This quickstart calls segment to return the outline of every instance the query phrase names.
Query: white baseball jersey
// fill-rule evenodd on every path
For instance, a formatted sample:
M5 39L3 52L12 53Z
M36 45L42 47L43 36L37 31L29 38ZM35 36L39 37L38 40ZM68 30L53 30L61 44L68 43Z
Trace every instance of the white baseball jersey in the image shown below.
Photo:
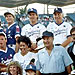
M66 40L68 35L70 35L70 31L72 27L69 23L63 21L63 23L62 24L58 26L55 22L51 23L47 26L47 30L51 32L53 32L54 36L54 44L61 44Z
M35 61L35 65L36 65L37 57L36 53L28 52L26 55L22 56L20 52L19 52L15 54L13 58L13 61L18 61L22 67L23 69L23 75L27 75L26 74L25 70L27 65L29 65L29 64L32 58L33 59L34 57Z
M36 43L36 39L40 37L42 37L42 33L46 30L45 26L39 23L38 23L33 26L29 24L25 25L22 29L21 35L25 35L30 38L32 42Z

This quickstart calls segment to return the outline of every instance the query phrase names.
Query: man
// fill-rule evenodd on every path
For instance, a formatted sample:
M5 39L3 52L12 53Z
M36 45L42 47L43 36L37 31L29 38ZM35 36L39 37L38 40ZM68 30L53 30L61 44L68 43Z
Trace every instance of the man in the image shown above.
M9 47L14 49L16 53L18 50L18 46L17 42L16 42L19 36L20 36L21 30L20 28L15 21L15 14L13 10L8 10L8 11L4 13L4 15L8 24L8 29L6 31L7 40L7 44ZM16 45L16 50L15 48Z
M39 23L38 22L38 17L37 10L33 8L32 8L28 10L28 15L30 22L30 24L25 25L22 29L21 35L25 35L29 37L31 39L32 43L32 49L35 49L36 47L36 40L37 38L41 38L42 34L46 29L44 25L42 25Z
M16 52L12 49L6 46L7 38L5 33L4 32L0 32L0 72L5 72L6 70L7 65L11 62L15 53ZM3 75L4 75L4 74L3 73ZM5 75L6 75L6 74L5 73Z
M25 70L26 72L26 75L36 75L36 66L31 64L29 66L28 64Z
M45 48L41 49L38 53L38 59L36 64L37 74L38 75L40 75L41 72L41 75L66 75L70 74L71 70L71 65L73 62L69 55L68 54L65 48L61 46L57 46L53 45L54 36L52 32L45 31L44 33L43 31L43 37L42 35L44 46L45 44ZM68 74L65 73L65 67L67 70Z
M73 27L70 32L72 39L70 40L72 43L72 45L68 48L68 52L73 61L73 68L74 66L73 71L75 68L75 27Z
M54 35L54 44L59 45L63 45L61 46L65 47L71 42L68 40L72 39L68 36L70 35L70 31L72 27L71 25L63 20L63 13L61 8L55 8L54 11L53 15L55 22L51 23L47 26L47 30L53 33ZM67 39L67 37L68 37L68 38Z

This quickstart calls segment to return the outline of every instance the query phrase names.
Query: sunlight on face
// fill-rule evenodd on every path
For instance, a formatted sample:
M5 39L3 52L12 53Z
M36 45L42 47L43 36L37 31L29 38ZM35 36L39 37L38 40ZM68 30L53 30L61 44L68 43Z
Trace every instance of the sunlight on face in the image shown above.
M10 73L13 75L17 75L17 71L18 71L17 67L15 65L11 65L9 69Z

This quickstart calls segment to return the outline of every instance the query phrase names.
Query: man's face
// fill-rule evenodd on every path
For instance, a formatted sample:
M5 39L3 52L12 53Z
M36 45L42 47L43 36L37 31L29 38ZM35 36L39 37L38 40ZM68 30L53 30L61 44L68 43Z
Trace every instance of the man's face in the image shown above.
M7 40L6 39L4 36L0 35L0 49L4 49L6 45Z
M44 36L43 39L44 45L47 47L51 47L49 46L53 45L53 37Z
M8 24L8 25L12 25L10 24L14 23L14 18L11 14L7 14L5 17Z
M74 43L75 41L75 31L73 33L72 31L72 35L71 33Z
M55 12L53 15L54 18L56 22L61 21L62 21L63 17L63 14L58 12Z
M36 75L36 73L32 70L28 70L26 73L26 75Z
M31 22L36 22L37 21L38 15L36 13L32 12L29 13L29 18Z

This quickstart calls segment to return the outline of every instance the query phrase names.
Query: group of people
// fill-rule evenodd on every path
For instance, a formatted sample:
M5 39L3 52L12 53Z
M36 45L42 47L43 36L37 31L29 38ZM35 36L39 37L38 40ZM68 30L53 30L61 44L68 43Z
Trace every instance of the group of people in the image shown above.
M28 9L28 15L30 23L30 24L25 25L22 29L18 25L15 21L15 15L13 11L11 10L4 13L4 15L8 23L8 27L5 34L2 30L0 33L0 67L1 65L0 70L1 74L6 75L6 74L9 75L66 75L70 74L73 69L71 68L75 67L75 34L75 27L73 27L68 23L64 21L63 16L63 12L61 8L55 8L53 14L54 19L55 21L47 26L47 28L43 25L38 22L38 14L36 9L32 8L30 9ZM70 43L74 45L70 46L69 45Z

